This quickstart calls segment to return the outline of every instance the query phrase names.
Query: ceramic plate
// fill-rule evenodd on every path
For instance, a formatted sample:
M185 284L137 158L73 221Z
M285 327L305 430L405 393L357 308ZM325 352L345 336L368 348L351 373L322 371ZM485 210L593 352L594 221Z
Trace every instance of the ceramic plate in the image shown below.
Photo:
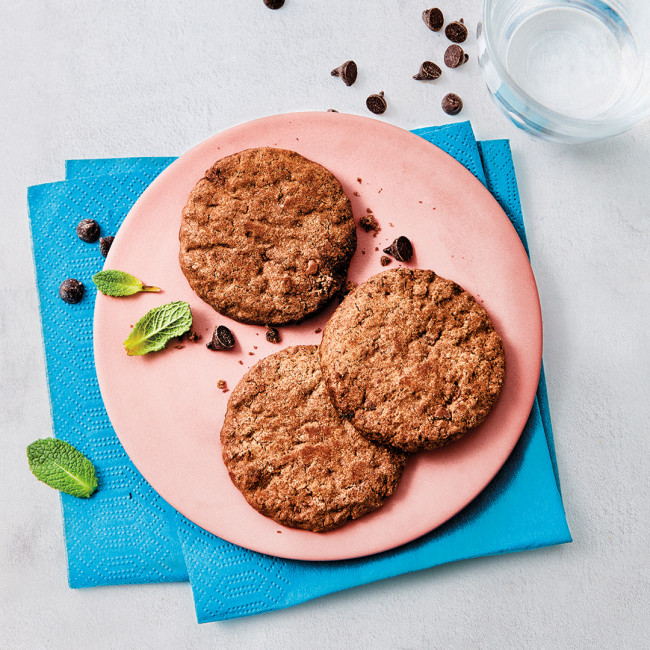
M164 291L117 299L98 295L95 310L94 348L99 382L109 417L126 452L150 484L174 507L198 525L228 541L262 553L301 560L338 560L378 553L413 540L445 522L484 489L511 453L525 424L535 395L541 363L542 333L539 300L531 267L517 234L496 201L474 176L448 155L420 137L377 120L349 115L323 112L278 115L243 124L212 137L182 156L161 174L142 195L125 220L107 257L105 268L124 270ZM506 346L507 373L500 400L481 426L449 447L411 457L398 489L382 509L334 531L320 534L283 527L253 510L231 482L221 458L219 435L229 395L216 387L222 378L231 391L247 369L260 359L289 345L320 343L322 329L336 305L300 325L281 328L281 345L267 343L263 327L243 325L221 316L192 292L178 264L180 214L194 185L218 158L260 145L291 149L325 166L338 177L351 200L356 220L370 208L382 227L377 237L358 229L359 242L348 277L357 284L380 271L381 249L399 235L410 237L416 252L409 266L431 269L463 286L487 309ZM173 300L185 300L191 305L195 329L204 340L140 357L128 357L122 345L133 324L151 308ZM238 340L234 350L214 353L204 347L217 323L229 325Z

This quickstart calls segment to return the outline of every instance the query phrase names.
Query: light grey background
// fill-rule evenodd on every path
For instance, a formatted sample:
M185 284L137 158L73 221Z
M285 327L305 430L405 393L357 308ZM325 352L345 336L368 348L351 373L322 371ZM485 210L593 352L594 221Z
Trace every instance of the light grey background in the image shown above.
M439 4L450 19L463 17L473 32L467 44L470 62L461 69L445 72L438 84L421 84L410 79L425 58L441 61L447 40L425 28L419 17L426 4L414 1L288 0L281 11L268 11L260 0L162 1L2 0L0 7L0 430L1 440L0 646L12 648L235 648L239 647L532 648L648 648L649 627L648 510L649 367L650 123L607 142L569 148L532 140L505 120L491 102L478 75L474 29L479 16L479 0L443 0ZM289 610L235 621L197 626L188 583L75 590L68 589L58 494L33 479L26 466L24 447L34 440L52 433L26 210L26 186L63 178L65 158L179 154L214 133L242 121L277 112L331 108L366 115L365 96L384 89L389 107L383 119L406 128L451 122L439 107L440 97L453 89L466 101L459 119L471 119L478 138L511 138L545 325L545 360L564 497L574 543L567 546L459 563L329 596ZM361 75L351 89L328 75L331 69L350 57L357 61Z

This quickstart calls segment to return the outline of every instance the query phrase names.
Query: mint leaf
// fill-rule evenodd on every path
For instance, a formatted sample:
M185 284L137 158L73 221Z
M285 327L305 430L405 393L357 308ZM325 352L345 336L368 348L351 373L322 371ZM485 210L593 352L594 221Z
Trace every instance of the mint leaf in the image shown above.
M157 292L161 290L158 287L146 286L140 280L125 272L117 270L104 270L92 276L93 281L101 293L108 296L119 297L132 295L142 291L149 292Z
M192 322L192 316L189 304L182 301L175 301L152 309L139 320L124 343L125 348L129 356L141 355L163 349L170 339L181 335L190 329Z
M97 487L97 479L94 467L90 460L74 447L65 441L53 438L47 438L35 441L27 447L27 456L30 468L35 477L53 488L77 497L90 497Z

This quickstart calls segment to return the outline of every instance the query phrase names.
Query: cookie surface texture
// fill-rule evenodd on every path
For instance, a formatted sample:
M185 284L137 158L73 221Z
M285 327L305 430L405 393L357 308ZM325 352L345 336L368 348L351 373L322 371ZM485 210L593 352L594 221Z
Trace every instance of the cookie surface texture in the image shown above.
M396 488L407 457L402 453L376 445L360 435L350 423L344 420L331 403L320 370L316 346L297 346L287 348L260 361L243 377L230 398L221 437L223 459L233 482L253 508L283 525L319 532L340 527L348 521L378 509Z
M356 247L356 232L350 202L338 180L325 168L292 151L272 148L258 148L243 151L217 161L195 185L183 210L180 232L180 265L192 289L218 312L241 322L265 325L281 325L302 320L325 306L344 284L349 264Z
M333 402L368 439L411 452L436 448L456 439L483 420L499 396L505 373L505 355L502 342L486 311L460 286L427 270L399 268L380 273L359 286L346 297L325 327L320 348L320 362Z

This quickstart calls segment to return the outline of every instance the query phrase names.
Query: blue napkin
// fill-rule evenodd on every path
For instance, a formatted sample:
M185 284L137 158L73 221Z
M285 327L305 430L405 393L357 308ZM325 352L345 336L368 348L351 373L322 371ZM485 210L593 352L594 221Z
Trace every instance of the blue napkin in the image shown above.
M112 429L99 394L92 351L92 315L95 291L90 278L103 264L97 246L80 242L73 229L81 218L97 218L105 234L113 234L141 192L175 158L132 158L66 162L66 181L29 188L28 198L55 433L85 452L98 468L99 490L88 502L62 495L70 586L191 580L198 622L220 620L289 606L333 591L463 558L514 551L571 541L561 501L543 376L530 419L511 458L487 489L458 515L431 534L393 551L352 561L313 563L284 560L254 553L220 540L175 512L150 487L127 458ZM455 157L486 185L501 204L525 243L525 236L508 142L498 141L476 144L469 122L415 131ZM77 306L64 305L57 297L58 284L67 277L84 278L87 295Z

